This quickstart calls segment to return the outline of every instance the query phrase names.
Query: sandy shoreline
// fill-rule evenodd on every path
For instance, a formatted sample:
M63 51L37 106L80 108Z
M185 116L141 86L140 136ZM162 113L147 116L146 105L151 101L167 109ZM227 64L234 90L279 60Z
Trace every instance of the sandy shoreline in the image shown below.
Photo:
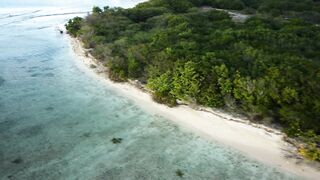
M74 38L69 38L71 43L72 49L75 53L80 63L76 63L84 72L105 82L108 86L113 88L120 94L132 100L143 109L154 114L158 114L167 119L175 122L180 126L191 130L195 133L205 138L225 145L238 150L247 156L258 161L297 175L307 179L318 179L320 176L320 170L303 163L304 162L297 164L298 160L293 158L288 158L294 149L291 145L283 140L283 133L266 127L262 127L259 125L252 126L245 120L233 117L230 115L219 112L210 112L196 110L186 105L182 105L172 108L154 102L149 94L134 86L128 83L115 83L108 79L106 73L104 73L106 70L101 63L96 60L90 55L86 56L85 50L82 47L81 42ZM91 65L95 65L97 68L90 68ZM233 119L231 121L226 119Z

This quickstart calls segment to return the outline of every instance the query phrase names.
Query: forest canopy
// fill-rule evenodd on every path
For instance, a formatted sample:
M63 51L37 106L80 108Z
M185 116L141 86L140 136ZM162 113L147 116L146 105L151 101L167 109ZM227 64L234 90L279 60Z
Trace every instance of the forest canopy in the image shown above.
M154 99L165 104L175 105L177 99L211 107L233 109L239 110L258 122L268 122L282 125L289 136L298 137L306 137L310 140L312 147L319 148L320 116L320 26L314 23L319 23L320 2L316 0L151 0L129 9L103 7L103 9L94 6L92 14L83 19L76 17L66 25L68 32L73 36L80 38L83 42L86 48L93 48L92 54L109 68L109 77L116 81L125 81L129 79L137 79L146 84L154 93ZM234 22L227 12L217 10L213 8L240 10L245 13L255 13L243 23ZM320 154L318 148L318 154L313 154L312 159L320 160ZM208 10L203 7L214 7Z

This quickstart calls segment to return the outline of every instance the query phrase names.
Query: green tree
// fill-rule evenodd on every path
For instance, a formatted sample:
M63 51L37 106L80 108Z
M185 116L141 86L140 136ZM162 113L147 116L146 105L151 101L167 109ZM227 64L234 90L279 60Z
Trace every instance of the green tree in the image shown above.
M148 82L147 86L154 91L153 94L153 98L158 102L167 104L171 106L177 105L176 104L176 100L174 95L170 93L173 87L172 81L172 77L171 72L167 72L158 77L149 79Z
M77 36L80 29L81 29L82 21L83 23L83 18L79 17L75 17L75 18L69 20L67 24L65 26L69 34L75 37Z
M202 78L198 72L196 70L197 66L196 68L197 64L191 61L189 61L182 65L177 67L174 73L173 78L173 88L171 92L174 95L178 98L184 100L189 100L196 101L196 97L197 98L200 91L200 89Z
M94 6L92 10L93 14L97 15L102 13L103 12L101 8L97 6Z

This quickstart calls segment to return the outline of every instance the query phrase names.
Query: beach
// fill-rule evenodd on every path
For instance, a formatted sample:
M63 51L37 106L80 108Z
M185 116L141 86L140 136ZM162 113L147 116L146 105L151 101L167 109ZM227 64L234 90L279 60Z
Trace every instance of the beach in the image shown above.
M181 127L191 131L200 136L214 142L217 142L237 150L249 157L253 159L274 167L284 170L288 172L307 179L317 179L320 175L319 168L310 165L300 159L290 157L295 157L296 149L290 144L283 140L284 134L277 130L268 128L261 125L253 125L244 119L234 117L226 113L209 110L207 111L192 108L186 105L181 105L171 108L153 101L151 95L130 83L114 83L107 77L106 68L83 49L81 42L77 39L73 38L69 38L70 43L72 48L69 48L77 55L76 62L77 66L85 73L106 83L107 86L112 88L121 95L128 98L143 109L150 113L158 115L176 123Z
M175 180L238 179L277 179L286 180L301 179L298 169L296 174L284 170L275 165L269 165L257 159L261 157L267 159L265 155L259 155L264 147L263 143L272 141L283 133L258 124L254 124L237 115L230 115L220 110L212 109L192 104L171 108L153 102L149 90L134 80L124 83L112 83L106 75L106 69L89 54L90 50L82 49L79 43L75 43L73 50L70 38L65 32L64 24L76 15L82 17L86 14L72 14L89 11L95 5L112 7L120 4L125 8L130 4L138 3L139 0L112 2L99 0L71 1L42 1L34 0L23 2L5 0L0 2L0 25L0 48L4 52L0 54L0 152L1 156L0 171L0 179L22 179L26 180L43 179L49 180L80 179L162 179ZM258 151L256 141L267 137L260 146ZM308 179L315 179L316 174L311 174Z

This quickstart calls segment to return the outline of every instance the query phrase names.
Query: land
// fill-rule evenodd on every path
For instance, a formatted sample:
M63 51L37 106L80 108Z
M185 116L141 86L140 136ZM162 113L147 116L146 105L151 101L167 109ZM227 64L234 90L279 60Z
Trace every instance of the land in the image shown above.
M179 105L175 107L169 107L165 105L157 103L153 100L150 92L139 85L134 81L116 83L110 80L108 76L108 68L102 62L97 60L90 54L90 50L84 48L80 40L71 37L70 42L73 50L77 56L76 61L77 66L85 73L104 82L107 86L112 88L121 95L130 99L146 111L153 114L161 116L176 123L181 127L192 131L196 134L213 142L217 142L238 150L251 158L307 179L317 179L320 175L320 168L317 163L304 160L298 155L296 147L285 141L286 135L280 131L260 124L255 124L246 119L236 117L230 114L223 112L198 106L194 107L187 105Z
M76 17L65 24L69 34L80 39L93 56L108 67L109 78L114 81L123 82L133 79L145 85L151 90L153 98L157 102L173 106L183 102L213 108L235 111L249 117L252 121L277 126L281 126L283 131L291 138L295 138L301 155L311 160L320 161L320 70L319 55L320 29L316 22L320 9L320 3L307 0L303 1L243 0L236 1L224 0L214 1L180 0L176 1L168 0L151 0L129 9L104 7L105 8L94 7L91 14L84 18ZM303 141L303 145L298 144Z
M103 7L105 8L93 7L91 14L84 18L75 17L66 24L66 28L71 36L78 38L86 49L83 54L97 63L90 62L89 67L100 74L107 74L107 78L115 82L127 83L128 87L122 87L118 91L132 98L143 107L175 121L185 127L198 130L199 134L227 145L234 146L241 151L248 152L253 149L248 155L267 163L300 173L301 172L290 165L297 162L320 161L320 52L320 29L318 25L320 14L320 2L308 0L236 0L150 0L130 9ZM264 135L274 139L267 141L268 138L255 139L258 133L251 130L239 130L238 126L229 128L231 122L263 130ZM149 105L145 99L153 100L167 108L161 110L160 105ZM272 158L286 157L290 163L286 165ZM135 88L145 93L138 96L131 94ZM211 119L211 121L202 121L200 117ZM228 126L223 126L226 121Z

